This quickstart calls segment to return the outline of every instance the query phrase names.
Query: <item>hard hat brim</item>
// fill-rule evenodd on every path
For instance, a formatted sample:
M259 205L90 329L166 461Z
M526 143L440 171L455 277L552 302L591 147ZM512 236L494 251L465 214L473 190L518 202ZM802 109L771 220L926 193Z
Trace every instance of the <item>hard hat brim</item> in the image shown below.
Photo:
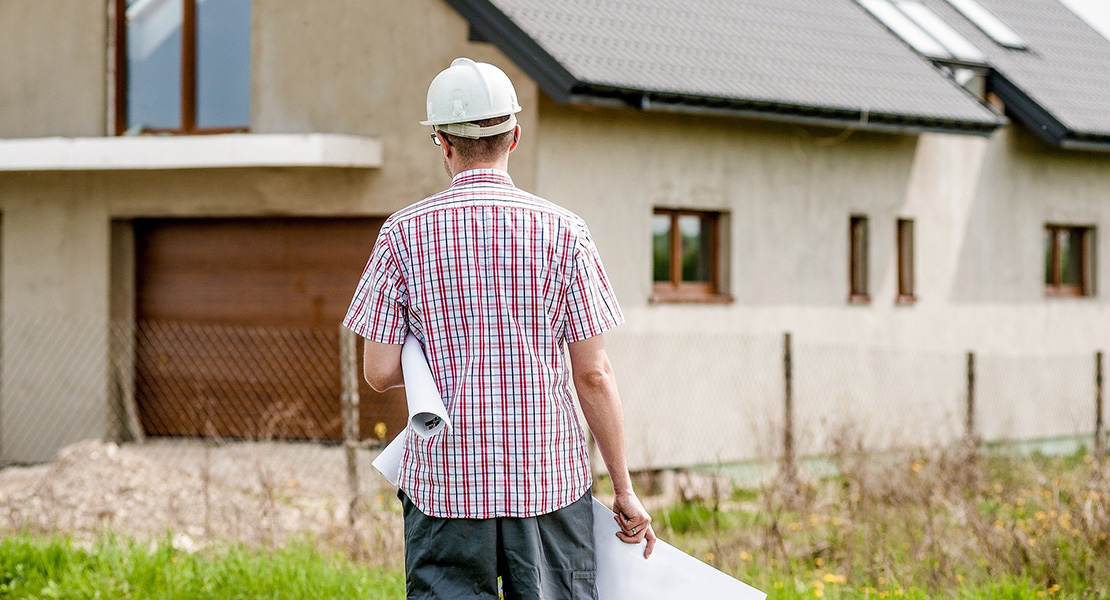
M511 112L495 112L490 114L484 115L468 116L463 119L437 119L421 121L419 125L426 126L433 126L463 123L470 123L481 120L514 114L522 111L522 107L516 105Z

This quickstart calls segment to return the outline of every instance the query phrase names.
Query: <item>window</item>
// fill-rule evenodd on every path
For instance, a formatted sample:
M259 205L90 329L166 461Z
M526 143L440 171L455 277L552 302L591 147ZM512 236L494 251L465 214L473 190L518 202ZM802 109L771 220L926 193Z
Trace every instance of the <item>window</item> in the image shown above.
M250 88L250 0L116 0L116 134L127 132L178 133L214 133L246 130L249 125Z
M953 61L983 65L987 63L986 56L975 46L929 7L916 0L856 0L859 4L896 35L918 52L925 56L938 61Z
M1094 227L1051 225L1045 227L1045 274L1046 294L1050 296L1089 296L1094 294L1094 279L1093 275L1094 257Z
M897 301L901 303L913 303L916 299L914 285L914 221L910 219L897 219L897 241L898 289Z
M727 297L722 294L719 278L719 243L721 214L712 212L658 209L654 213L652 223L653 245L653 301L728 301Z
M963 15L997 43L1002 46L1013 49L1026 49L1027 45L1021 37L1012 29L982 6L975 0L947 0L949 4Z
M868 220L866 216L850 216L849 246L850 250L849 260L850 264L849 274L850 282L850 289L849 302L869 303L868 280Z

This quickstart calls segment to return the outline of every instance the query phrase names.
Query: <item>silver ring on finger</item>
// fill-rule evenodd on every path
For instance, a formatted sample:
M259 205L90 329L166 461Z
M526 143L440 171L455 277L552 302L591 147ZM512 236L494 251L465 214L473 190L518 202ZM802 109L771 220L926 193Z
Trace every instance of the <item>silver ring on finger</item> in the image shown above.
M637 533L637 529L638 528L634 527L632 529L632 535L636 535Z

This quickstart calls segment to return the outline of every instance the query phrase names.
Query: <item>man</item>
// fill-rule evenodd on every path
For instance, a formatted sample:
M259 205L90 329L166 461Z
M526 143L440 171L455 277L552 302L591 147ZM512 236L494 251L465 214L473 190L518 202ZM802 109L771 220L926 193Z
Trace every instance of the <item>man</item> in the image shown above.
M385 221L343 324L365 338L364 370L367 381L379 392L403 384L400 358L403 341L410 331L420 340L451 418L451 429L426 439L408 435L398 487L404 515L407 592L409 598L497 598L500 576L505 598L596 599L588 450L571 399L564 345L569 349L571 370L580 405L613 481L620 540L633 544L646 540L645 559L656 543L649 516L633 491L626 463L622 408L601 334L624 321L585 222L569 211L516 188L507 172L508 157L521 140L515 114L521 110L509 78L497 67L460 57L430 83L427 102L428 120L452 187L399 211Z

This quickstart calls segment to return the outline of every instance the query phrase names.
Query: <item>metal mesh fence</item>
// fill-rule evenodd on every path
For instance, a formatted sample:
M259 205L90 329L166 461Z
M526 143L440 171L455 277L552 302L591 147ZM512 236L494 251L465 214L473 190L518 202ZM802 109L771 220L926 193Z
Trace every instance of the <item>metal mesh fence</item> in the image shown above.
M277 542L305 532L331 537L396 560L400 544L399 517L388 485L369 468L375 446L395 435L404 419L404 393L382 396L341 383L359 373L359 353L342 352L339 328L248 327L174 322L143 322L127 325L71 320L7 320L3 323L0 365L0 466L0 529L24 527L92 532L107 523L150 536L168 528L185 536L183 545L221 537L262 543ZM606 336L624 405L631 469L649 471L758 462L773 465L788 450L799 457L829 454L848 441L877 450L938 447L970 438L978 441L1067 440L1090 445L1096 430L1097 375L1095 353L1041 356L994 353L932 352L785 341L784 335L758 335L616 332ZM361 392L356 427L344 427L343 398Z

